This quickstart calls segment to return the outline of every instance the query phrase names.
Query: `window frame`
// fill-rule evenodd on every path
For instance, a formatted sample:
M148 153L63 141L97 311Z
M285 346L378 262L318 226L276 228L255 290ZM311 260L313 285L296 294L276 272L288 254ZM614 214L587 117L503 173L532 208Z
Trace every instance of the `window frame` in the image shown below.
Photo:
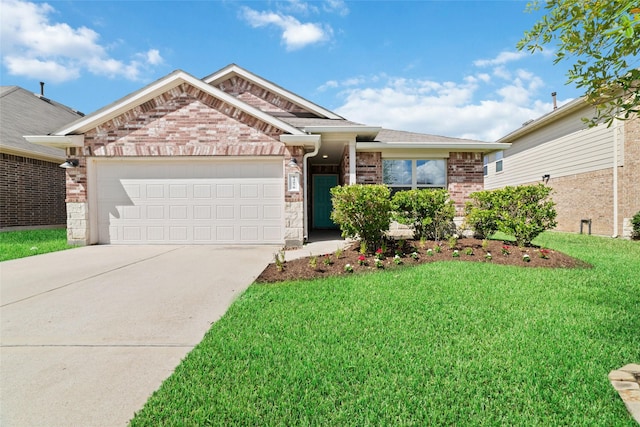
M495 165L495 172L498 173L503 171L503 163L504 155L503 151L497 151L495 155L495 160L496 158Z
M447 158L382 158L382 184L387 186L392 192L392 194L398 191L412 190L417 189L447 189ZM411 184L390 184L385 181L385 161L399 161L404 162L411 161ZM443 184L419 184L417 171L418 169L418 162L422 162L437 161L441 161L444 165L444 180Z

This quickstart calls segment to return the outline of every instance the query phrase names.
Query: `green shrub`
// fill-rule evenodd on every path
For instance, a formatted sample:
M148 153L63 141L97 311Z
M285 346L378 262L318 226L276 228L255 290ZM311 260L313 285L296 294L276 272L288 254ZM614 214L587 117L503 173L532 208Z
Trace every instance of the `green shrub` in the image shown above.
M552 189L542 184L513 187L509 186L499 189L479 192L469 195L474 200L466 205L466 223L478 237L485 238L498 231L505 233L514 237L518 246L525 246L530 245L532 240L545 230L551 229L557 225L555 204L549 197Z
M493 191L486 190L473 193L468 196L473 200L466 203L465 208L465 225L472 230L475 237L482 239L486 239L495 233L498 229L498 212Z
M555 227L557 223L555 219L557 215L555 204L549 197L552 189L542 184L512 187L508 186L496 191L497 203L500 208L498 223L498 230L515 237L517 246L526 246L531 244L532 240L544 231Z
M422 190L410 190L397 192L392 199L393 219L402 224L409 225L413 227L415 239L433 239L438 240L451 233L456 229L453 220L455 213L455 207L446 190L440 189L426 189Z
M391 218L391 202L389 189L383 185L349 185L335 187L331 189L333 208L331 219L340 227L343 237L358 238L365 243L367 250L374 250L380 247L384 238L384 234L388 231Z
M631 223L633 228L632 237L635 239L640 239L640 211L636 213L632 219Z

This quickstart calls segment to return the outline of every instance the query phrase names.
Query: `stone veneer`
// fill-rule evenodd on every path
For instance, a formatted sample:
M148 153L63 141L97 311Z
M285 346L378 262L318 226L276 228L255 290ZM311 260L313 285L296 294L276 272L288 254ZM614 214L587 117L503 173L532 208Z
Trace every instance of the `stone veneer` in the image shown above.
M640 364L629 364L610 372L608 376L612 385L623 401L627 409L636 422L640 424Z

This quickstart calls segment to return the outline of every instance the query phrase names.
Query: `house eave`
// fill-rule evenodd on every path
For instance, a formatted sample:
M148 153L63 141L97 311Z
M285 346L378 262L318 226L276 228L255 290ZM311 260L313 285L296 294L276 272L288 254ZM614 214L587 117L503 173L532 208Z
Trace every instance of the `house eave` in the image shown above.
M523 136L549 124L578 110L585 107L587 105L584 97L575 99L553 111L544 115L537 119L527 122L517 129L496 141L500 143L506 143L511 142Z
M28 142L44 146L63 149L78 147L83 147L84 143L84 135L27 135L23 136Z
M370 152L394 150L413 150L420 149L424 150L428 149L433 150L446 150L452 152L473 152L488 153L505 150L512 145L509 143L423 143L408 143L396 142L392 143L376 142L356 142L356 148L358 152Z
M50 155L42 153L38 153L33 151L21 149L16 147L11 147L4 145L0 144L0 152L12 155L28 158L51 162L56 162L67 159L62 151L60 155Z
M360 126L306 126L301 129L305 132L312 134L343 135L353 135L357 137L375 138L382 128L374 126L367 126L364 125Z
M280 135L280 141L288 146L303 146L306 148L313 148L319 143L321 139L321 135L311 135L307 134L297 135L283 134L285 135Z

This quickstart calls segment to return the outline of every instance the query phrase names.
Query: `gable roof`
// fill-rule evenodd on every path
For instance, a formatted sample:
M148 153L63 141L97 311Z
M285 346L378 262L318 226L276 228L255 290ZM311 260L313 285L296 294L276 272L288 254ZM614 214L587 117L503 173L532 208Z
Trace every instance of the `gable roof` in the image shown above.
M23 136L29 134L47 134L62 126L74 121L83 115L82 114L64 105L29 91L18 86L1 86L0 91L0 150L6 152L17 155L44 160L59 160L65 158L65 153L63 149L42 146L28 142Z
M277 127L285 132L297 135L303 132L271 115L249 105L226 93L181 70L176 70L168 75L127 96L56 131L55 136L74 135L81 134L101 124L118 116L131 109L184 83L188 84L216 98L221 100L258 119Z
M229 64L229 65L214 73L204 78L203 81L211 85L216 86L223 82L232 78L238 76L274 93L303 108L323 118L338 120L344 120L344 118L296 94L285 89L280 86L242 68L235 64Z

